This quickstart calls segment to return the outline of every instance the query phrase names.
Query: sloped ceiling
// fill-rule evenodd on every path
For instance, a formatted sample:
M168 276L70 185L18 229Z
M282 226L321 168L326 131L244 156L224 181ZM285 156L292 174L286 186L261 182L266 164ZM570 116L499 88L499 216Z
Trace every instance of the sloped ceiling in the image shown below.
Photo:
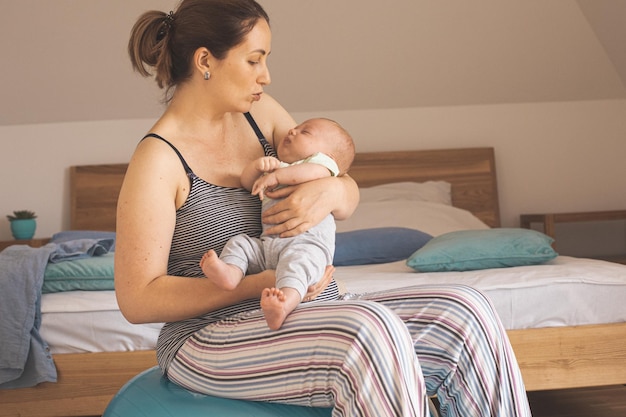
M443 2L436 0L395 0L384 2L365 0L260 0L272 18L273 40L270 68L273 82L267 89L291 112L528 102L615 99L626 99L626 1L606 0L501 1ZM0 54L2 61L0 125L119 119L154 118L161 113L160 93L154 82L132 72L126 52L129 31L137 16L147 9L169 10L175 8L176 1L154 0L0 0L3 22L0 26Z

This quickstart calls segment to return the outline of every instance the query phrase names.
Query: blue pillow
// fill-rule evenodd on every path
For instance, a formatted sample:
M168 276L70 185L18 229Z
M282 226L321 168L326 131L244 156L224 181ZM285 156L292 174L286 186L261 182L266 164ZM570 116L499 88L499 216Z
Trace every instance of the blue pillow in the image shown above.
M432 239L432 235L413 229L398 227L384 227L382 228L362 229L353 231L337 233L336 237L334 258L333 265L338 266L362 265L392 262L405 259Z
M462 271L541 264L554 258L558 255L551 246L553 239L542 233L533 230L512 228L500 228L496 229L472 230L455 231L435 237L420 249L410 256L406 263L410 267L421 272Z
M42 289L42 293L50 293L66 291L84 290L87 291L110 290L114 289L114 253L108 253L101 256L90 257L55 263L48 263L44 273L44 280Z

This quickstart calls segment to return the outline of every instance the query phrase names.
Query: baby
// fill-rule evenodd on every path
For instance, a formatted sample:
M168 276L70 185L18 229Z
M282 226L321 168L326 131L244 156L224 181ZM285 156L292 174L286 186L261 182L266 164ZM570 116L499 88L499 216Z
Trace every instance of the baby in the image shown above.
M326 266L332 264L335 242L335 223L332 215L328 215L320 224L297 236L285 238L263 234L260 238L252 238L246 235L238 235L228 240L219 257L212 248L201 258L200 265L205 275L222 289L235 289L246 273L257 273L267 269L276 269L276 287L263 289L261 300L261 307L270 330L279 330L287 317L302 300L309 286L316 283L323 276ZM281 185L294 185L325 177L342 175L347 172L354 158L355 150L353 140L346 130L334 121L322 118L314 118L306 121L290 130L285 138L277 144L276 152L279 158L263 157L253 161L241 174L242 185L262 200L263 211L277 202L265 196L265 190L271 190Z

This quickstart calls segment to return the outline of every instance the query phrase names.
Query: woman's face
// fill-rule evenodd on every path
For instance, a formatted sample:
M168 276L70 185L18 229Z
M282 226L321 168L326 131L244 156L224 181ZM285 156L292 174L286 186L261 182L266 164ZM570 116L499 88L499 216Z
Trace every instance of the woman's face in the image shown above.
M236 112L245 112L249 111L253 103L261 99L263 88L271 82L267 61L268 56L271 50L271 33L268 23L263 19L259 19L257 23L245 38L244 42L230 50L225 58L218 62L211 74L211 78L216 84L220 97L234 107L231 111Z

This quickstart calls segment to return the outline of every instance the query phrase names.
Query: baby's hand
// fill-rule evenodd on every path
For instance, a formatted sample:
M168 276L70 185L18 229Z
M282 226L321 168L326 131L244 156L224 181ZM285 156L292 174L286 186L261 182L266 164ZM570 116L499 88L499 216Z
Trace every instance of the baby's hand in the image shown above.
M270 172L280 167L280 162L277 158L270 156L266 156L260 158L256 160L256 169L260 172Z
M252 195L258 195L261 201L264 199L264 193L266 189L272 189L278 185L278 180L276 174L271 172L264 175L257 179L253 185L252 190Z

